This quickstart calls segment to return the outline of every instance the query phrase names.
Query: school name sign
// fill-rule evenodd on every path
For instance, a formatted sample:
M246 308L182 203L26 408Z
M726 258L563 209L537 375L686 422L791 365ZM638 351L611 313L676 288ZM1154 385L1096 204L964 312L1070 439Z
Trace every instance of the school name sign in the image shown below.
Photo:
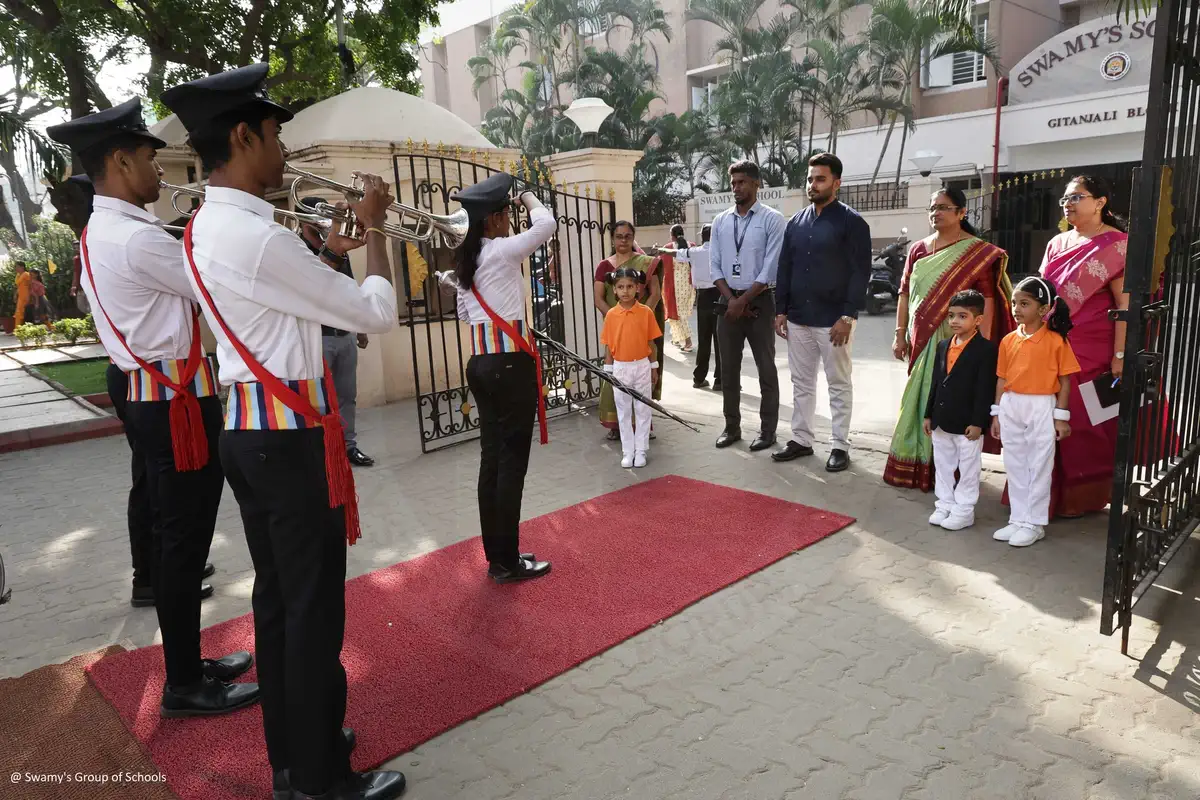
M1015 65L1011 72L1010 103L1015 104L1098 93L1128 86L1148 83L1151 58L1156 27L1155 16L1129 21L1113 15L1078 25L1048 40Z

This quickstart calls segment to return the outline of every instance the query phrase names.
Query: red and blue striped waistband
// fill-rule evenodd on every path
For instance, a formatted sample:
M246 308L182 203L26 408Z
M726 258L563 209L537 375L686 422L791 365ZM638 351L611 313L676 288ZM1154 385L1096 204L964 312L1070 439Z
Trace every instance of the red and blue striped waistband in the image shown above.
M520 352L520 346L498 326L491 322L471 324L470 329L473 354L478 355ZM525 320L513 320L508 322L522 339L527 339L528 334Z
M233 383L228 394L225 419L225 430L297 430L320 426L291 410L279 399L271 395L261 383L257 382ZM284 380L285 385L307 400L319 414L324 415L330 411L324 379Z
M138 368L127 373L129 378L128 383L127 400L131 402L170 401L175 395L175 391L168 386L157 382L146 369ZM219 385L216 368L213 357L207 355L198 368L191 384L192 391L197 398L213 396L218 393ZM178 384L186 370L186 359L165 359L150 364L172 382Z

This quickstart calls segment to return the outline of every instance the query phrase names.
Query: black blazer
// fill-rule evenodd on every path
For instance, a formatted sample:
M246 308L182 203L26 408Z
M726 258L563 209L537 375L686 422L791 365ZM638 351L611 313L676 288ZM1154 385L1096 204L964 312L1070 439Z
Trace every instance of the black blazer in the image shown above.
M984 337L979 332L966 344L953 369L947 376L947 355L953 336L937 344L933 378L925 414L934 429L940 429L945 433L963 435L968 426L978 426L986 433L990 425L991 416L990 411L995 399L998 346Z

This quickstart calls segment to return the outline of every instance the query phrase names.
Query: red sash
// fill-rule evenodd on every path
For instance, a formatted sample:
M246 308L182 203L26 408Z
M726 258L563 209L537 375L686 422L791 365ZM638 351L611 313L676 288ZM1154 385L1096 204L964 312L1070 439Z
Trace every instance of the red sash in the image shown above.
M322 416L308 401L266 370L234 335L217 309L201 278L193 259L192 228L199 210L186 225L184 236L184 249L193 277L201 295L232 346L269 395L277 399L299 416L324 427L325 466L328 488L330 508L344 507L348 545L354 545L361 533L354 479L346 451L343 428L333 381L328 365L324 365L325 393L329 401L329 413Z
M158 384L171 388L176 393L170 401L169 418L175 467L179 471L197 471L209 463L208 440L199 403L191 389L191 384L204 357L201 351L201 339L198 308L193 304L192 341L180 383L174 383L164 374L132 351L125 337L116 327L102 305L95 285L86 242L87 232L86 226L80 238L80 251L83 264L97 304L117 339L136 363Z
M537 410L540 434L540 442L543 446L548 443L548 433L546 415L545 398L543 388L542 363L539 353L533 343L534 337L531 329L528 340L522 338L510 322L499 317L483 299L474 286L472 292L476 300L495 326L512 339L522 351L531 356L535 360L538 397L538 405Z

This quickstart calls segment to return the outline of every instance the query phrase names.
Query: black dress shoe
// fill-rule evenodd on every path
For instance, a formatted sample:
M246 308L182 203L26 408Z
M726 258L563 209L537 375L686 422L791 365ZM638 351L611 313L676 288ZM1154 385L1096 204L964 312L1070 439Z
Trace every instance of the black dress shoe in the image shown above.
M202 659L202 670L206 676L227 682L231 681L248 671L254 662L252 655L246 651L238 651L217 659Z
M832 450L826 465L826 471L831 472L838 472L846 470L851 462L847 452L839 449Z
M728 447L742 439L740 431L732 431L726 430L717 438L715 445L718 449Z
M189 687L173 688L169 686L164 686L160 711L161 716L165 718L176 718L218 715L227 713L255 704L259 699L259 687L257 683L228 683L206 676L198 683Z
M202 572L201 579L206 579L212 576L215 572L215 566L210 562L205 564L204 572Z
M773 435L766 435L760 434L751 444L749 448L750 452L756 452L770 448L776 443L776 437Z
M540 562L521 558L515 567L509 568L496 565L490 566L488 571L489 577L499 583L507 583L537 578L549 573L551 569L550 562Z
M380 771L353 773L331 790L319 795L309 795L292 789L289 800L393 800L404 793L406 786L405 776L400 772L378 770Z
M813 447L802 445L792 440L787 443L783 448L772 454L772 459L777 462L786 462L801 457L812 456L814 453Z
M355 466L366 467L374 466L375 460L363 453L358 447L350 447L347 452L347 456L351 464Z
M694 388L699 389L706 388L710 386L709 380L705 379L699 380L694 380L693 385Z
M155 604L155 596L153 587L133 587L130 604L134 607L153 607ZM210 584L201 584L200 599L204 600L212 597L214 593L214 587Z
M714 392L719 392L723 391L721 381L715 381L712 387Z
M273 800L290 800L293 796L291 787L289 770L283 769L273 773ZM345 726L342 730L342 735L346 745L347 754L352 753L356 747L357 742L354 730Z

